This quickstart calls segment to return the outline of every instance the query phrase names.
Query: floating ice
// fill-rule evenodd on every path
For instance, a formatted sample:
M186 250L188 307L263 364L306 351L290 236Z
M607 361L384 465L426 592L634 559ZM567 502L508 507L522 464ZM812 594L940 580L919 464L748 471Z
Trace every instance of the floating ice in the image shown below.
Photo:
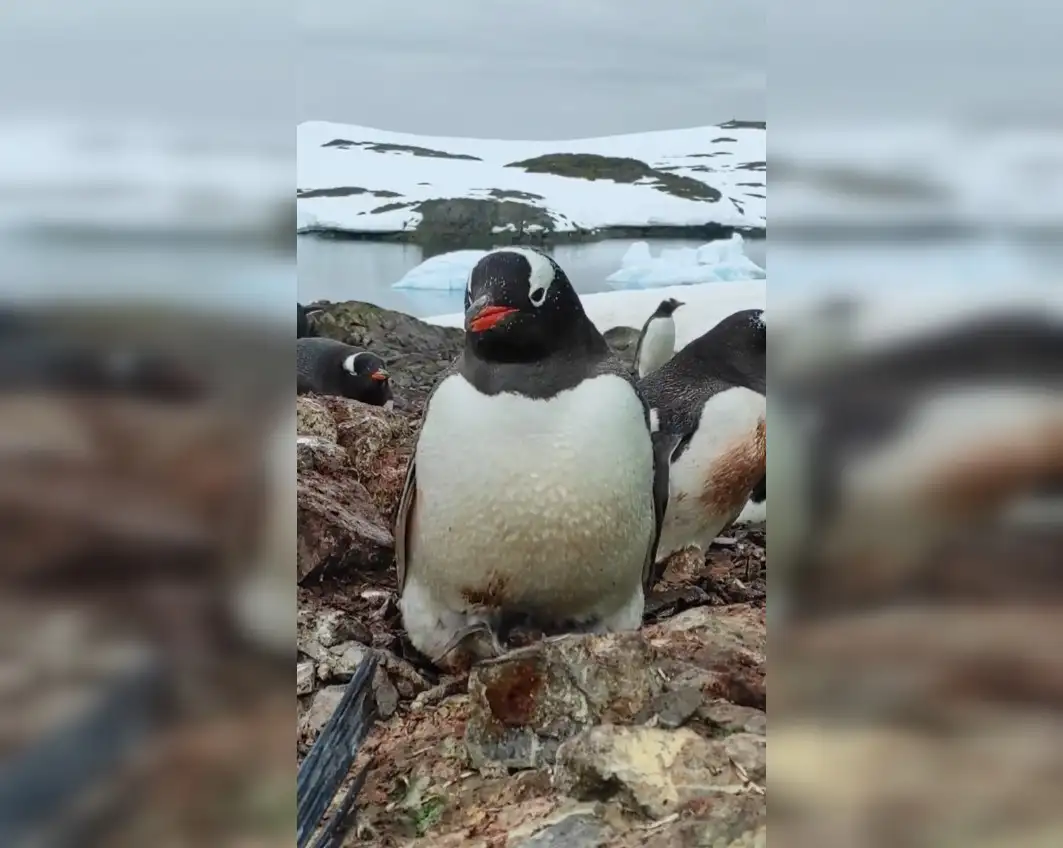
M487 251L481 250L459 250L433 256L409 271L397 282L393 284L393 288L402 289L446 291L459 291L465 288L471 270Z
M617 289L633 289L705 283L766 279L766 271L745 255L743 237L736 232L730 239L710 242L695 248L675 248L662 250L659 256L653 257L648 242L637 242L630 247L622 259L621 267L606 279Z

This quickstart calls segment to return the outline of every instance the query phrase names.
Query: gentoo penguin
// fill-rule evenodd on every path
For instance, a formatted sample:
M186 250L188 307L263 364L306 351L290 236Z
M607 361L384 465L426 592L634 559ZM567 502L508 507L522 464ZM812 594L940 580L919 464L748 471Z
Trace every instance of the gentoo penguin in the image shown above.
M675 325L673 316L674 310L685 304L673 298L663 299L644 324L637 342L634 362L637 375L641 379L664 364L675 353Z
M372 353L332 339L312 337L297 339L297 394L309 393L347 397L372 405L382 406L392 399L389 376L380 357Z
M472 270L467 283L464 350L429 396L399 507L395 537L401 613L411 644L441 667L454 670L502 651L497 636L511 623L531 624L544 632L633 630L641 626L645 584L651 572L667 499L667 463L657 461L652 438L651 414L631 375L589 319L564 271L547 255L529 248L504 248L486 254Z
M315 310L297 303L297 338L314 337L318 335L314 324L314 319L318 316L322 314L322 310Z
M640 381L640 388L659 419L658 445L670 461L668 509L658 550L658 560L693 544L704 548L741 513L754 489L766 478L766 330L761 309L735 312L677 353L669 362Z

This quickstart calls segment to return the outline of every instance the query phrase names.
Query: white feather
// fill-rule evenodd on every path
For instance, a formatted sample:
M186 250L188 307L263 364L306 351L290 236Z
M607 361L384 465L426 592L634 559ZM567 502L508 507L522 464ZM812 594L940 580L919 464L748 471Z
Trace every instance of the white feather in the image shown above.
M401 605L410 640L426 654L438 650L461 621L453 613L471 606L465 592L486 592L510 604L535 609L556 617L597 617L608 620L608 629L637 628L642 612L641 576L646 552L654 531L652 445L641 404L627 380L604 374L545 401L508 393L485 397L459 375L446 378L433 395L417 444L417 499L407 555L407 582Z
M729 389L713 396L703 408L698 428L687 448L670 467L669 501L657 557L661 560L673 552L694 545L705 547L736 517L732 511L717 511L706 507L704 495L714 466L737 446L753 438L760 422L766 418L766 396L742 387Z

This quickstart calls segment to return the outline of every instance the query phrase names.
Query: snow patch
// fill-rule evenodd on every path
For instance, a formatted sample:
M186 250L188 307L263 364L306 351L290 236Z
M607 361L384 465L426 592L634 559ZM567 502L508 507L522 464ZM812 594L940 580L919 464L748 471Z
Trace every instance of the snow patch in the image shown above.
M415 229L423 219L416 207L423 201L462 198L522 203L545 215L554 231L596 230L609 227L702 226L713 223L741 228L767 226L763 165L766 155L765 130L757 127L712 126L564 141L520 141L429 137L313 120L297 127L298 227L300 231L400 232ZM529 171L514 164L547 155L583 154L639 160L659 175L623 183L604 178L595 179ZM693 179L721 193L718 200L693 197L681 187L673 193L660 181L665 178ZM542 221L529 220L521 227L525 232L543 228ZM494 231L516 231L515 224L499 224Z

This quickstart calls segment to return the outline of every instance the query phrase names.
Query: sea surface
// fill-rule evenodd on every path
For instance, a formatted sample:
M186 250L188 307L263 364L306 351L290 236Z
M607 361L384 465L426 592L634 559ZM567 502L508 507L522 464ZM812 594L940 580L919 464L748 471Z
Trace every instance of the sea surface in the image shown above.
M298 286L300 302L360 300L421 317L460 311L463 299L463 291L422 291L393 289L392 285L424 259L418 246L334 239L305 235L298 238ZM581 294L613 290L606 278L620 267L622 258L633 242L628 240L609 240L595 243L556 246L551 253ZM767 240L746 240L746 253L758 264L765 267ZM704 242L681 240L657 240L650 243L655 255L663 248L698 247Z

